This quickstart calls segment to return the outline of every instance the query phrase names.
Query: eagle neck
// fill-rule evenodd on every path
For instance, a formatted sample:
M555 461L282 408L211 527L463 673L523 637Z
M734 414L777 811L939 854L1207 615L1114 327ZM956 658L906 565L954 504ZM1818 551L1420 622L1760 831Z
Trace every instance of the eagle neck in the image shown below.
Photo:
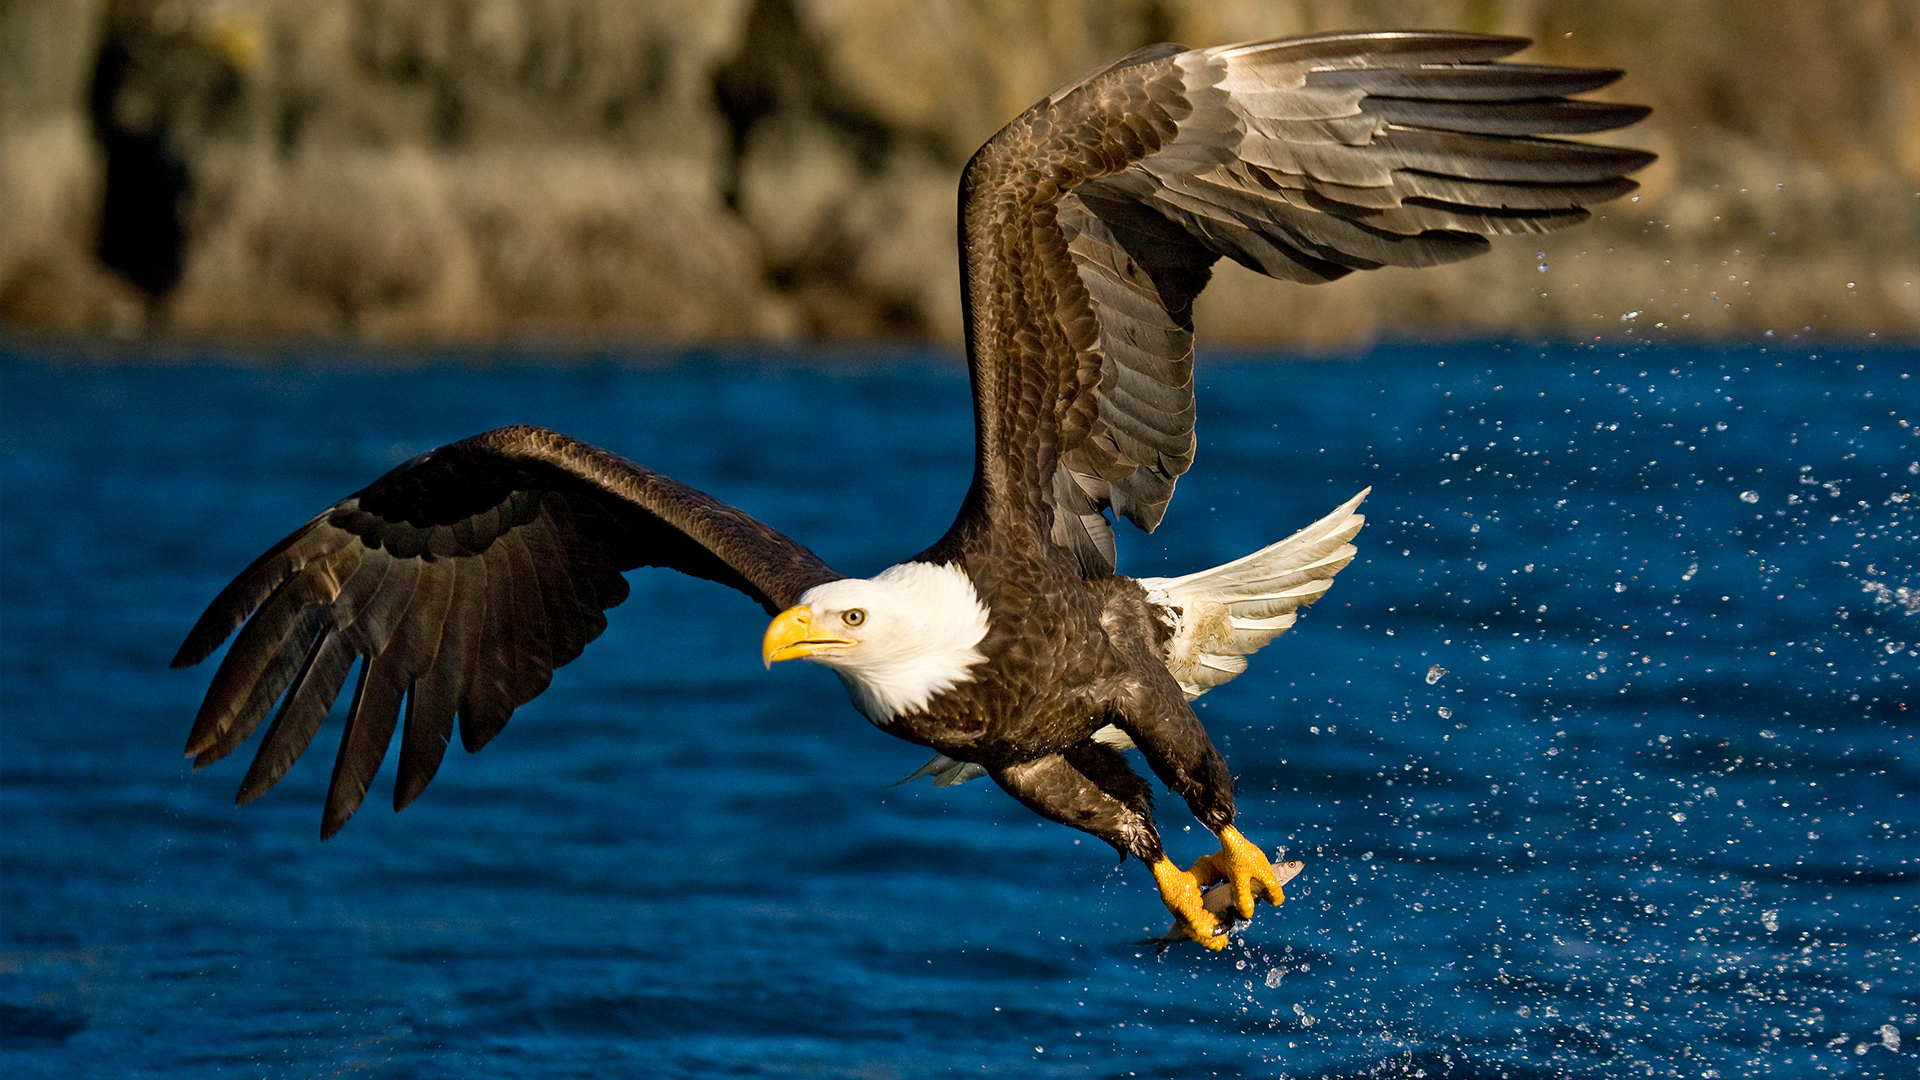
M856 662L849 657L832 664L857 708L873 722L884 727L898 718L926 710L936 697L975 679L975 668L987 659L979 647L990 629L989 609L981 600L969 575L959 563L910 562L895 565L871 579L895 595L906 616L886 640Z

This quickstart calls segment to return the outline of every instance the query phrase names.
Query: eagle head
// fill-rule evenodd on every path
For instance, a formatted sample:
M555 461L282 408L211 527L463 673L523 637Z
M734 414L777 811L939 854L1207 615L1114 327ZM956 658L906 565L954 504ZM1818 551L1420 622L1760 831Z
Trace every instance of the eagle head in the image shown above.
M842 579L816 586L801 595L799 603L774 617L763 639L763 658L769 667L776 661L805 658L833 668L862 712L878 724L921 709L935 696L973 678L972 668L986 659L977 648L988 630L988 612L963 569L955 565L912 562L896 565L869 579Z

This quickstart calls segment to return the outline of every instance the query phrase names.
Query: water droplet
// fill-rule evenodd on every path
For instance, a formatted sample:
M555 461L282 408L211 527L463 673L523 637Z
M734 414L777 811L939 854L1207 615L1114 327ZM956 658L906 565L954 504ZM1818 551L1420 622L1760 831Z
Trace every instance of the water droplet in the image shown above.
M1425 676L1425 680L1428 685L1435 685L1441 678L1447 674L1447 669L1437 664L1430 666Z
M1748 490L1740 493L1739 498L1744 502L1751 504L1759 502L1759 496L1757 491Z

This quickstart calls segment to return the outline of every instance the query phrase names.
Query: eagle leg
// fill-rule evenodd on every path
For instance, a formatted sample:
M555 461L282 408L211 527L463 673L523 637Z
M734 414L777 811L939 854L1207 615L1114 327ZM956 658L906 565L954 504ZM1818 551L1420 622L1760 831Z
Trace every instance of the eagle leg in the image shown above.
M1164 904L1176 917L1188 936L1206 948L1217 951L1225 948L1229 938L1228 931L1213 914L1205 909L1200 884L1192 873L1182 870L1163 855L1150 865Z
M1224 880L1233 889L1236 908L1242 919L1253 918L1257 897L1262 896L1276 906L1285 902L1282 886L1294 873L1279 874L1261 850L1231 826L1225 826L1217 832L1221 843L1221 851L1200 858L1187 873L1199 888Z
M1060 753L989 770L989 774L1007 791L1040 815L1101 837L1122 853L1135 856L1152 870L1162 901L1190 938L1214 951L1226 947L1229 929L1204 905L1200 881L1167 859L1151 818L1150 790L1116 750L1089 740Z

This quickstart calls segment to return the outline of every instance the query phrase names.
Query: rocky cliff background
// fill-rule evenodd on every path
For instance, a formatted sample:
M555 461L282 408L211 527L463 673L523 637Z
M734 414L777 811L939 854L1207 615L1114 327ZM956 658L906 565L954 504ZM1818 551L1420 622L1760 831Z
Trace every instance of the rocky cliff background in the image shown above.
M1614 138L1661 154L1639 193L1569 234L1496 244L1495 255L1435 271L1378 271L1313 289L1272 284L1224 262L1198 316L1206 339L1336 350L1384 335L1812 334L1920 338L1920 3L1621 0L498 0L0 0L0 320L8 332L235 341L341 338L404 344L446 343L960 338L953 219L958 172L975 147L1027 104L1086 69L1156 39L1199 45L1342 28L1445 27L1531 36L1527 60L1627 68L1628 76L1602 96L1654 105L1652 119Z

